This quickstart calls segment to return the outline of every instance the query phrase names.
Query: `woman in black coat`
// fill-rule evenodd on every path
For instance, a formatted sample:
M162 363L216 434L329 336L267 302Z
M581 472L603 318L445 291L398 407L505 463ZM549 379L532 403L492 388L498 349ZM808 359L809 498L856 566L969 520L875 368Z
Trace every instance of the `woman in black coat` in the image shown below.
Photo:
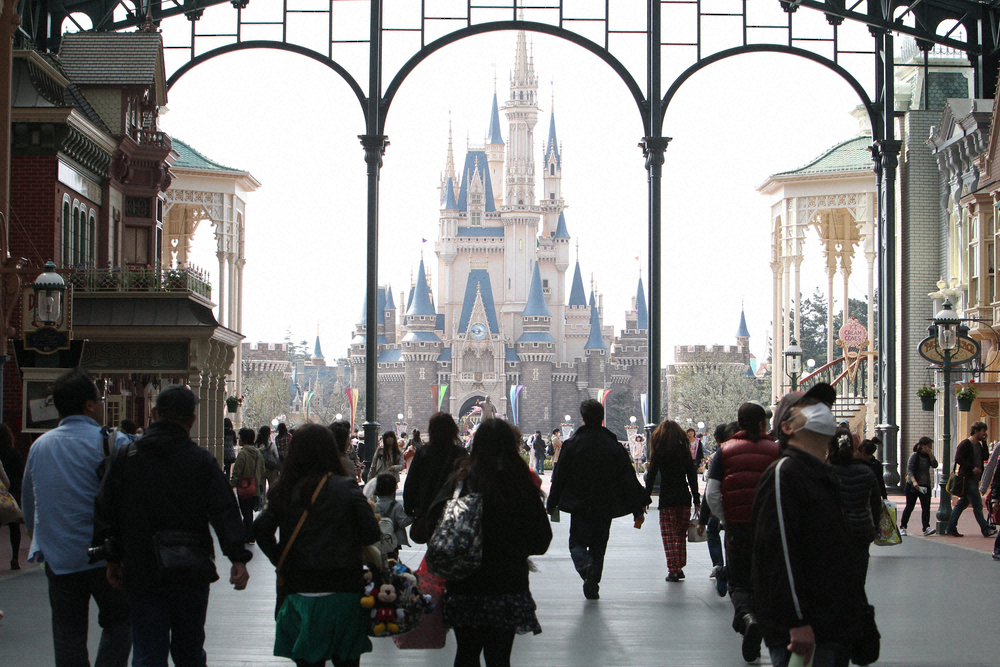
M869 464L855 456L853 441L849 430L841 427L830 441L828 459L838 480L842 510L857 550L857 563L861 571L861 582L866 579L869 557L869 548L875 537L880 520L883 506L878 481Z
M428 509L444 483L455 470L455 463L468 455L466 450L458 444L459 428L449 413L437 412L430 418L428 432L429 439L425 446L418 450L409 467L403 491L403 504L406 515L416 518L410 529L410 538L417 543L425 543L437 521L426 517Z
M650 458L645 477L646 489L651 492L658 476L660 481L659 504L659 516L661 536L668 565L667 582L676 582L684 578L683 568L686 564L686 539L692 513L692 507L700 504L696 469L691 454L686 433L676 422L668 420L660 424L650 436Z
M506 421L494 419L481 423L474 436L472 455L446 485L439 497L451 497L454 488L461 483L461 494L476 493L482 494L482 561L480 566L465 578L446 580L446 592L443 603L445 621L454 628L457 644L454 667L478 667L480 653L484 654L487 667L508 667L515 634L540 633L541 629L535 614L535 604L529 589L529 556L546 553L553 535L540 492L526 464L519 456L517 434Z

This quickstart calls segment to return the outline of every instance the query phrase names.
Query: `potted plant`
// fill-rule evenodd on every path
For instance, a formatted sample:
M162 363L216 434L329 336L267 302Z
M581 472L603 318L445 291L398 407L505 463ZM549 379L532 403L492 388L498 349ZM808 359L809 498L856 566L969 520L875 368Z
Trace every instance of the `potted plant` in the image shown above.
M237 398L236 396L230 396L225 399L227 410L227 412L232 413L236 413L238 408L242 402L242 397Z
M971 411L973 401L974 401L978 394L978 390L974 387L974 383L971 380L968 385L956 391L956 398L958 402L958 408L960 411L967 412Z
M917 395L921 402L923 411L933 411L937 399L938 389L924 385L924 386L916 391Z

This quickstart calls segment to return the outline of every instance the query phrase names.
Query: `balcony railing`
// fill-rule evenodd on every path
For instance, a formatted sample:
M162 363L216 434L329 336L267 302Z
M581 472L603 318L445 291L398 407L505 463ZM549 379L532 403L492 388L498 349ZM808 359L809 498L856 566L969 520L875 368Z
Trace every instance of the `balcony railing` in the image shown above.
M167 269L159 267L154 268L122 267L103 269L80 267L75 274L69 275L69 281L77 292L190 292L211 300L211 288L206 270L190 265Z

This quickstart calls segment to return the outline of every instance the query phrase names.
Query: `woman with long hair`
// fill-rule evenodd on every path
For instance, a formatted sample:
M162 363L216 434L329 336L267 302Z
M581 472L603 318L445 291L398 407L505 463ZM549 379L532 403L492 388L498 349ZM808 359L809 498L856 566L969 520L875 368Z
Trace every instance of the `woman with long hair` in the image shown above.
M411 463L404 486L403 495L404 509L408 516L416 517L409 536L416 542L423 543L433 530L433 525L427 522L425 515L431 503L444 483L455 470L455 462L467 456L467 452L459 443L459 428L450 413L438 412L430 417L428 431L429 441L419 450Z
M877 480L869 464L855 455L854 442L849 429L841 426L830 441L828 459L838 479L842 510L858 551L856 561L861 571L862 582L866 579L869 557L869 548L876 535L876 531L881 517L882 500Z
M900 533L905 537L909 518L919 498L921 506L921 514L923 535L927 536L935 532L930 527L931 477L930 470L939 466L933 452L933 440L926 436L920 438L914 446L907 464L906 483L904 488L906 503L900 522Z
M384 473L391 474L395 477L397 484L400 480L400 473L404 468L404 462L402 454L399 448L396 433L392 431L387 431L382 435L382 440L373 457L368 476L369 480L376 479L378 475Z
M487 667L508 667L515 634L542 632L535 614L536 606L529 589L529 556L546 553L552 534L540 491L535 485L527 464L519 457L519 440L508 423L498 419L481 422L474 437L471 457L465 459L439 496L450 498L455 487L461 483L461 494L478 493L482 498L482 561L479 567L465 578L447 580L443 606L445 621L454 628L457 645L454 667L479 667L480 653L484 654Z
M9 480L7 487L14 500L20 505L24 462L22 455L14 446L13 434L6 424L0 424L0 468L4 469ZM19 553L21 541L21 535L20 524L23 523L23 518L8 524L10 545L12 557L10 563L10 570L20 570Z
M668 420L658 425L650 437L650 456L645 475L646 488L651 491L658 475L660 487L658 508L661 536L668 566L667 582L676 582L686 577L683 570L686 564L686 541L693 505L698 506L700 502L698 490L697 475L686 433L676 422Z
M361 654L373 650L367 635L367 612L361 605L363 582L362 546L378 541L380 534L378 523L370 506L352 477L345 474L333 434L328 428L317 424L307 424L296 430L280 480L268 494L268 505L254 523L254 531L261 549L274 565L282 564L278 573L274 655L290 658L300 667L317 667L332 659L334 667L357 667ZM304 515L300 528L292 541L297 526ZM280 541L275 535L280 528Z

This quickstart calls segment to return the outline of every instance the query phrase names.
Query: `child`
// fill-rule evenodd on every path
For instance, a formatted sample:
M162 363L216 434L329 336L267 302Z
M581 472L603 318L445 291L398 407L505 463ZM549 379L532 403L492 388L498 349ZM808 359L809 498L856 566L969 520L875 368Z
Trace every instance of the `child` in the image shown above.
M397 488L397 483L394 475L387 473L377 475L375 490L375 506L376 512L380 517L390 519L396 536L397 544L395 550L385 554L386 558L398 561L399 547L403 545L410 546L406 533L405 527L411 524L413 519L404 512L402 504L395 499Z

